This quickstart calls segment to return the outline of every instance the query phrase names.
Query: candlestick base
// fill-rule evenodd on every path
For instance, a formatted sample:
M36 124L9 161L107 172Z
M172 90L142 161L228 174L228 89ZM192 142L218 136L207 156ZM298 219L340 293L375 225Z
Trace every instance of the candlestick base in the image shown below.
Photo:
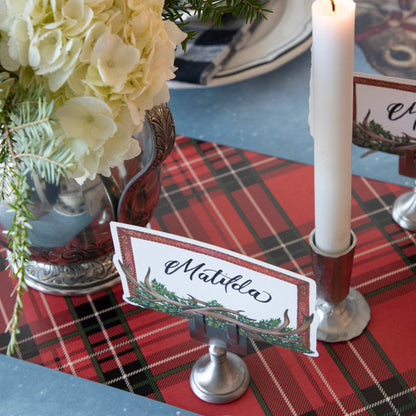
M322 252L315 244L315 230L309 235L309 241L311 249L314 277L317 284L317 291L316 314L319 320L317 335L317 339L326 342L338 342L347 341L360 335L366 327L370 319L370 309L364 297L356 290L350 287L354 253L357 240L355 234L351 230L351 243L347 250L337 255L332 255Z
M317 299L316 308L316 315L319 320L317 335L317 339L326 342L341 342L350 340L360 335L366 327L370 318L370 309L365 299L357 290L350 288L349 294L344 300L336 304L331 303L319 298Z
M411 191L413 192L408 192L398 197L394 203L392 211L392 216L394 221L404 229L412 231L416 231L416 191Z

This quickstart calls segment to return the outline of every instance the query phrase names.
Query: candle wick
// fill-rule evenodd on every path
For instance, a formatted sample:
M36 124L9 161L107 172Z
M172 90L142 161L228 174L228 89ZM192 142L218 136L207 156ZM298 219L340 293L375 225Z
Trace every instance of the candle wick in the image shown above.
M332 7L332 11L335 12L336 8L335 9L335 4L334 0L331 0Z

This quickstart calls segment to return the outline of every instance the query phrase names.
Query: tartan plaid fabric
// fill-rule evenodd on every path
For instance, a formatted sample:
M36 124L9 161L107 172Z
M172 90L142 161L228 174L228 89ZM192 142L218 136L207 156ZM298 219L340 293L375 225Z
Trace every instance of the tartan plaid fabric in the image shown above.
M351 284L365 296L371 308L372 317L368 327L361 336L349 342L332 344L318 343L319 357L314 358L253 341L249 341L249 350L245 360L251 375L250 387L241 399L226 405L207 404L196 397L190 389L189 376L194 362L207 351L207 346L190 339L187 321L153 311L136 308L123 302L120 284L108 290L85 296L61 297L47 295L31 290L25 295L18 358L145 396L205 415L329 415L416 415L416 358L415 315L416 283L414 270L416 259L416 235L403 230L391 220L391 207L396 197L408 190L399 186L358 177L353 177L353 228L358 238ZM164 165L162 195L151 225L155 228L221 246L306 275L311 275L311 260L307 238L313 227L313 167L302 164L178 136L175 149ZM9 296L13 282L1 271L0 330L4 329L14 303ZM8 335L0 335L0 352L5 353Z

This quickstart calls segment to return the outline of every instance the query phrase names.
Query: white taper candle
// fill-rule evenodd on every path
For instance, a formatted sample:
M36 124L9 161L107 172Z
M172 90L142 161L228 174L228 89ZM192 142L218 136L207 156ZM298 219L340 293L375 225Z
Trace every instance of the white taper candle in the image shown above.
M325 253L336 255L350 246L351 215L351 167L352 133L353 75L355 4L352 0L315 0L312 6L312 22L313 30L310 112L310 123L311 133L314 139L314 173L315 195L315 242L317 247Z

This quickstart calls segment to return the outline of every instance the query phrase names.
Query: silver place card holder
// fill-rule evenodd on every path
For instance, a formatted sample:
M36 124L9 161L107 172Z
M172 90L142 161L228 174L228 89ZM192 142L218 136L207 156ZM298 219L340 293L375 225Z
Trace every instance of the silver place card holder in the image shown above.
M238 328L235 324L223 323L228 326L226 330L210 326L205 323L205 315L194 313L193 318L189 320L189 325L191 338L197 341L204 343L209 344L209 352L197 360L192 369L190 377L190 384L193 391L198 398L209 403L222 404L231 402L241 397L247 390L250 380L250 376L246 365L242 359L236 354L245 355L247 352L247 337L240 333Z

